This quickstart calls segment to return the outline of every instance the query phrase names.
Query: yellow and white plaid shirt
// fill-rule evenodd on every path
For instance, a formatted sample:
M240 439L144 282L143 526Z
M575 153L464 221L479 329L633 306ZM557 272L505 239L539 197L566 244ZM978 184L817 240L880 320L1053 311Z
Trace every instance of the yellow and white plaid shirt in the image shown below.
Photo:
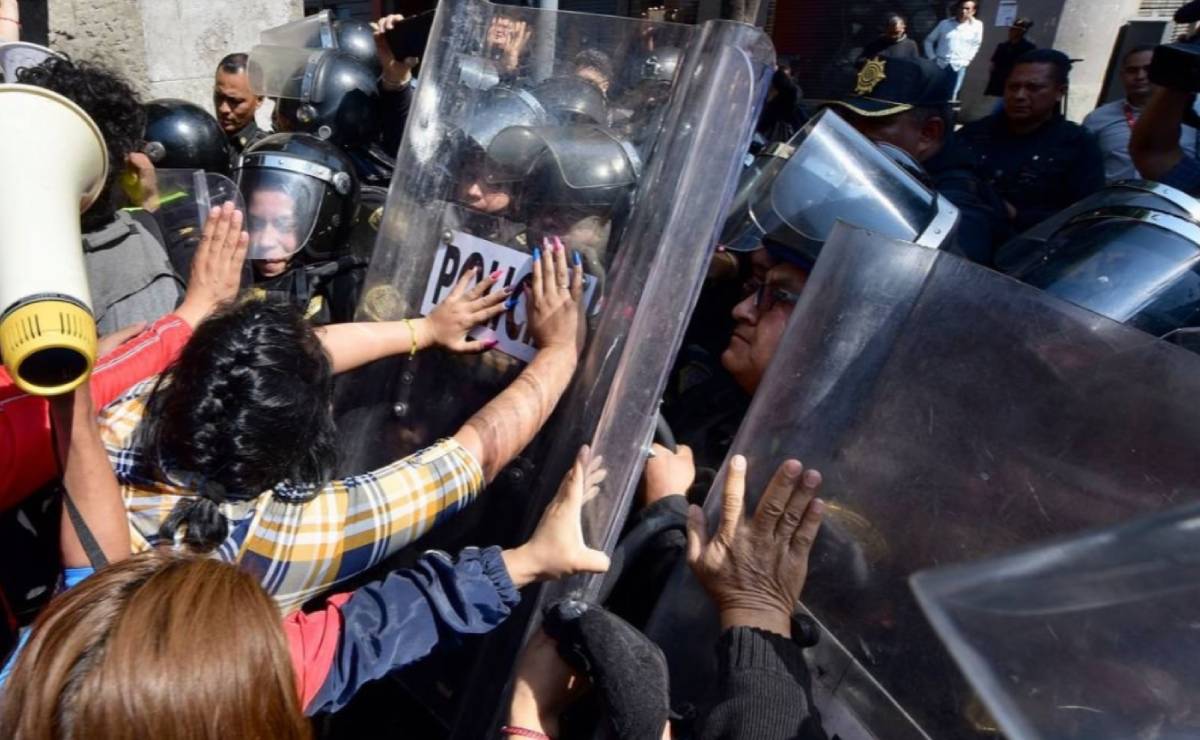
M218 506L229 523L229 535L213 555L254 573L286 614L338 583L371 568L468 505L483 488L483 472L475 457L453 439L448 439L372 472L332 481L305 503L284 503L267 490L252 500L225 503ZM136 430L142 418L155 377L134 386L101 411L102 437L122 489L135 552L167 543L158 532L179 500L196 494L186 488L163 482L165 477L154 467L153 456L139 449Z

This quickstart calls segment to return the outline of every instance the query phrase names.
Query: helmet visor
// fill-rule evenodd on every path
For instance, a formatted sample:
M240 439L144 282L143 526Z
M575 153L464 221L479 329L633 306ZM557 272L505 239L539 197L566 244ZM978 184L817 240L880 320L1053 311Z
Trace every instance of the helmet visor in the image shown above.
M334 32L331 11L323 9L320 13L264 30L260 34L260 44L287 47L316 49L337 47L337 38Z
M45 47L25 42L0 43L0 82L13 83L17 82L18 72L22 69L36 67L47 59L59 55Z
M239 186L246 204L246 228L250 236L249 258L256 260L286 260L306 246L316 227L325 189L325 183L308 175L280 168L263 166L242 169L239 178ZM284 165L288 158L276 157Z
M924 185L834 113L827 109L789 143L795 150L782 166L768 186L760 177L745 183L757 191L753 200L739 196L736 201L741 207L726 225L722 243L738 249L756 249L762 237L805 251L818 250L838 220L894 238L913 242L923 233L938 211L935 196Z
M315 76L319 65L326 51L303 48L259 45L252 48L247 65L251 87L255 94L261 96L318 102L313 97Z

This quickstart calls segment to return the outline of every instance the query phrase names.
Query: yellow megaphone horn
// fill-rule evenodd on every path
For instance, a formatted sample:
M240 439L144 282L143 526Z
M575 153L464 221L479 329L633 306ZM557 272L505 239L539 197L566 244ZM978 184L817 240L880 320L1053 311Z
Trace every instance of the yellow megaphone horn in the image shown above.
M102 192L108 171L107 148L98 126L84 111L63 96L39 87L17 84L0 84L0 356L17 386L28 393L45 396L67 393L88 379L96 358L97 338L83 256L79 214L90 206Z

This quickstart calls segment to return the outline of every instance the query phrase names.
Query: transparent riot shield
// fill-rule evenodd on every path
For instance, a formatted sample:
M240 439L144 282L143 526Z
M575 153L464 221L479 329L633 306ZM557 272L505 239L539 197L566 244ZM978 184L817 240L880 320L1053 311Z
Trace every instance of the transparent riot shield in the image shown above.
M1196 557L1200 505L1191 504L1090 533L977 563L921 571L911 579L919 604L1003 732L1011 738L1114 740L1129 738L1183 738L1200 736L1200 639L1196 627L1200 620L1200 560Z
M500 270L500 287L519 285L543 236L558 236L583 259L589 336L574 379L544 430L469 510L436 529L427 544L516 544L528 535L582 443L589 443L606 458L609 475L604 491L585 511L587 540L596 547L610 547L628 508L655 423L658 400L707 267L775 58L767 38L752 26L721 22L696 27L495 5L477 0L449 0L438 8L359 313L361 319L394 319L428 312L463 272L478 265L484 275ZM421 448L451 433L509 383L536 349L528 343L524 299L485 330L500 346L480 356L449 356L434 350L380 365L342 383L338 402L347 470L360 470ZM575 73L574 59L585 50L599 51L616 63L607 98L612 99L641 77L619 67L625 61L641 64L654 44L683 48L685 59L657 105L661 126L642 129L643 146L631 146L621 132L591 121L547 120L539 124L519 115L513 123L526 129L491 132L471 119L500 97L536 99L541 81ZM439 661L436 675L407 682L459 738L487 737L514 656L539 599L534 591L516 614L477 652ZM495 84L482 85L476 71L482 67L495 72ZM498 96L504 86L523 94ZM524 179L496 175L522 171Z
M121 182L124 207L142 209L153 216L165 239L168 255L177 272L185 281L189 279L192 259L211 208L233 203L235 208L245 213L245 203L235 183L223 175L197 170L156 169L152 179L127 179Z
M959 562L1200 498L1200 410L1191 401L1200 390L1200 357L941 251L921 248L841 225L827 242L731 449L749 458L746 511L752 511L767 480L782 461L792 456L823 472L828 511L812 557L802 603L821 626L822 637L810 659L829 714L847 708L879 738L988 736L988 720L919 610L907 586L907 577L919 569ZM713 650L719 627L708 599L683 566L660 601L649 630L668 653L676 701L700 701L715 685ZM704 504L712 524L718 520L722 472Z
M327 9L313 15L265 30L260 33L260 43L271 46L318 49L337 48L337 37L334 31L332 13Z
M1154 182L1126 181L1106 187L1009 242L997 252L997 265L1005 272L1026 283L1102 315L1159 336L1200 324L1200 203L1184 193Z

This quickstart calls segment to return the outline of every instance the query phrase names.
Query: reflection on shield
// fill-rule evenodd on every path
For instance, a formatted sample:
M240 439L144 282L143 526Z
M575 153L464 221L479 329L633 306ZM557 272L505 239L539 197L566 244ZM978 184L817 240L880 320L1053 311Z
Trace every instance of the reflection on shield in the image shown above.
M156 169L152 180L143 181L135 177L122 179L118 202L123 207L143 210L154 218L164 236L168 255L174 268L186 282L190 273L192 260L211 209L228 203L245 213L245 204L237 185L226 176L199 170L168 169Z
M469 508L432 531L418 546L453 550L466 545L516 545L527 537L583 442L604 456L609 475L602 494L585 507L585 537L592 546L611 549L635 490L662 390L711 256L773 65L771 45L759 29L725 22L695 27L503 6L475 0L447 0L439 4L358 315L361 319L396 320L432 307L471 266L501 273L500 285L516 286L542 237L559 236L579 258L594 287L586 341L575 377L542 432ZM525 365L522 351L500 347L480 355L454 356L435 349L381 363L341 380L338 401L344 472L353 474L390 462L456 432L467 419L507 386ZM538 589L529 589L516 613L483 643L439 654L439 661L405 672L404 685L455 738L490 737L508 671L541 601ZM582 77L577 111L571 97L577 55L591 49L617 61L606 97L615 100L640 83L650 45L681 50L664 95L656 97L638 143L619 131L595 102L604 100ZM485 330L529 343L523 298ZM554 589L594 593L600 581L581 579Z
M1200 413L1191 401L1200 391L1200 357L951 255L844 226L834 228L732 448L748 457L747 511L781 461L792 456L822 471L831 512L813 553L802 603L824 629L812 656L818 683L880 737L984 737L988 719L918 608L906 581L915 570L957 563L1200 497ZM668 652L677 700L693 700L710 687L715 667L697 645L711 645L719 629L707 599L683 568L661 601L650 628ZM723 476L718 477L705 505L711 522L717 518Z
M1200 202L1171 187L1147 181L1123 181L1095 193L1006 244L997 254L997 266L1015 278L1118 322L1134 326L1158 337L1200 326Z
M1200 676L1194 659L1200 647L1200 599L1200 563L1196 548L1200 506L1190 504L1166 512L982 562L936 569L913 576L913 588L930 621L1003 729L1010 737L1112 739L1193 737L1200 733Z

